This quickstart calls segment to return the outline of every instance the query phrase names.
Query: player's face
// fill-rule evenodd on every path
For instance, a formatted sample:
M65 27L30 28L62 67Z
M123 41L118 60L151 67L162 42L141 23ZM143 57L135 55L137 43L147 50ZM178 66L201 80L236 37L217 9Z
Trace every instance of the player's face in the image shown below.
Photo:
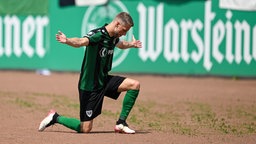
M130 27L131 26L120 24L122 23L117 23L115 31L115 37L118 37L125 36L128 31L129 31Z

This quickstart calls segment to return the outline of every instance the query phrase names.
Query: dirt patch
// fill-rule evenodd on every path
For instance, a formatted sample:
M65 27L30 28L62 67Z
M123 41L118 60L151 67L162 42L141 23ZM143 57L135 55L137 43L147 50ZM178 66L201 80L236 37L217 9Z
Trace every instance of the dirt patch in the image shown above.
M88 143L104 144L135 143L135 144L146 143L152 144L167 143L181 144L188 143L214 143L218 144L222 143L239 144L243 143L250 144L256 143L256 79L241 79L217 78L207 77L203 78L193 77L150 76L148 75L123 75L141 81L141 91L135 106L129 118L128 124L137 130L136 135L126 135L114 133L113 128L121 108L122 96L116 101L105 98L103 114L95 120L92 133L88 134L78 134L60 125L55 125L46 129L43 133L37 131L40 122L52 107L61 114L78 118L79 114L77 83L79 75L78 73L53 73L49 76L45 76L39 75L33 72L15 71L0 71L0 113L1 117L0 126L0 142L16 144L25 143L51 144Z

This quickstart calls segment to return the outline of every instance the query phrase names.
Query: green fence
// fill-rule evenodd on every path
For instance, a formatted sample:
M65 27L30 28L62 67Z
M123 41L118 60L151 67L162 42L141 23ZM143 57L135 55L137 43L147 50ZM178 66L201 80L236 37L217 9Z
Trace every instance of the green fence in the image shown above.
M126 11L130 13L134 19L135 25L123 39L127 40L131 40L133 35L144 43L142 49L115 50L113 65L113 72L143 73L164 74L199 75L235 76L252 77L256 77L256 12L251 12L220 9L218 5L218 1L207 1L199 0L195 1L185 0L138 0L110 1L107 5L101 6L80 7L72 6L61 7L58 0L47 0L48 7L31 14L26 14L26 11L18 11L8 13L8 10L0 8L0 69L38 69L47 68L51 70L66 71L79 71L83 56L84 48L76 49L70 47L56 42L55 35L59 29L69 37L80 37L86 34L90 29L101 26L111 21L114 16L121 11Z

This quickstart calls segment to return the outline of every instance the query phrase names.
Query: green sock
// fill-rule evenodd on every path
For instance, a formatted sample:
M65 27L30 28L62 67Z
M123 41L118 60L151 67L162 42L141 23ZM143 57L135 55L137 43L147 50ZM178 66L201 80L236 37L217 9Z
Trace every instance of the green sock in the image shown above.
M120 119L122 120L126 120L126 119L128 116L132 108L135 103L137 97L139 93L139 90L128 90L125 96L123 101L122 110L120 115Z
M76 131L79 133L81 132L80 123L81 123L78 119L65 117L66 116L60 116L57 118L57 122L60 124L64 125L66 127Z

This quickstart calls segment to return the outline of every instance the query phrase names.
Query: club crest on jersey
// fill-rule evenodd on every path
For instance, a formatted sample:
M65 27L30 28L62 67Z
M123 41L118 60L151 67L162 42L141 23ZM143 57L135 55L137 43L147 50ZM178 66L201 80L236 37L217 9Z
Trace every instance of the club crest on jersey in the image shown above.
M90 117L92 116L93 112L92 110L87 110L86 113L87 116Z

